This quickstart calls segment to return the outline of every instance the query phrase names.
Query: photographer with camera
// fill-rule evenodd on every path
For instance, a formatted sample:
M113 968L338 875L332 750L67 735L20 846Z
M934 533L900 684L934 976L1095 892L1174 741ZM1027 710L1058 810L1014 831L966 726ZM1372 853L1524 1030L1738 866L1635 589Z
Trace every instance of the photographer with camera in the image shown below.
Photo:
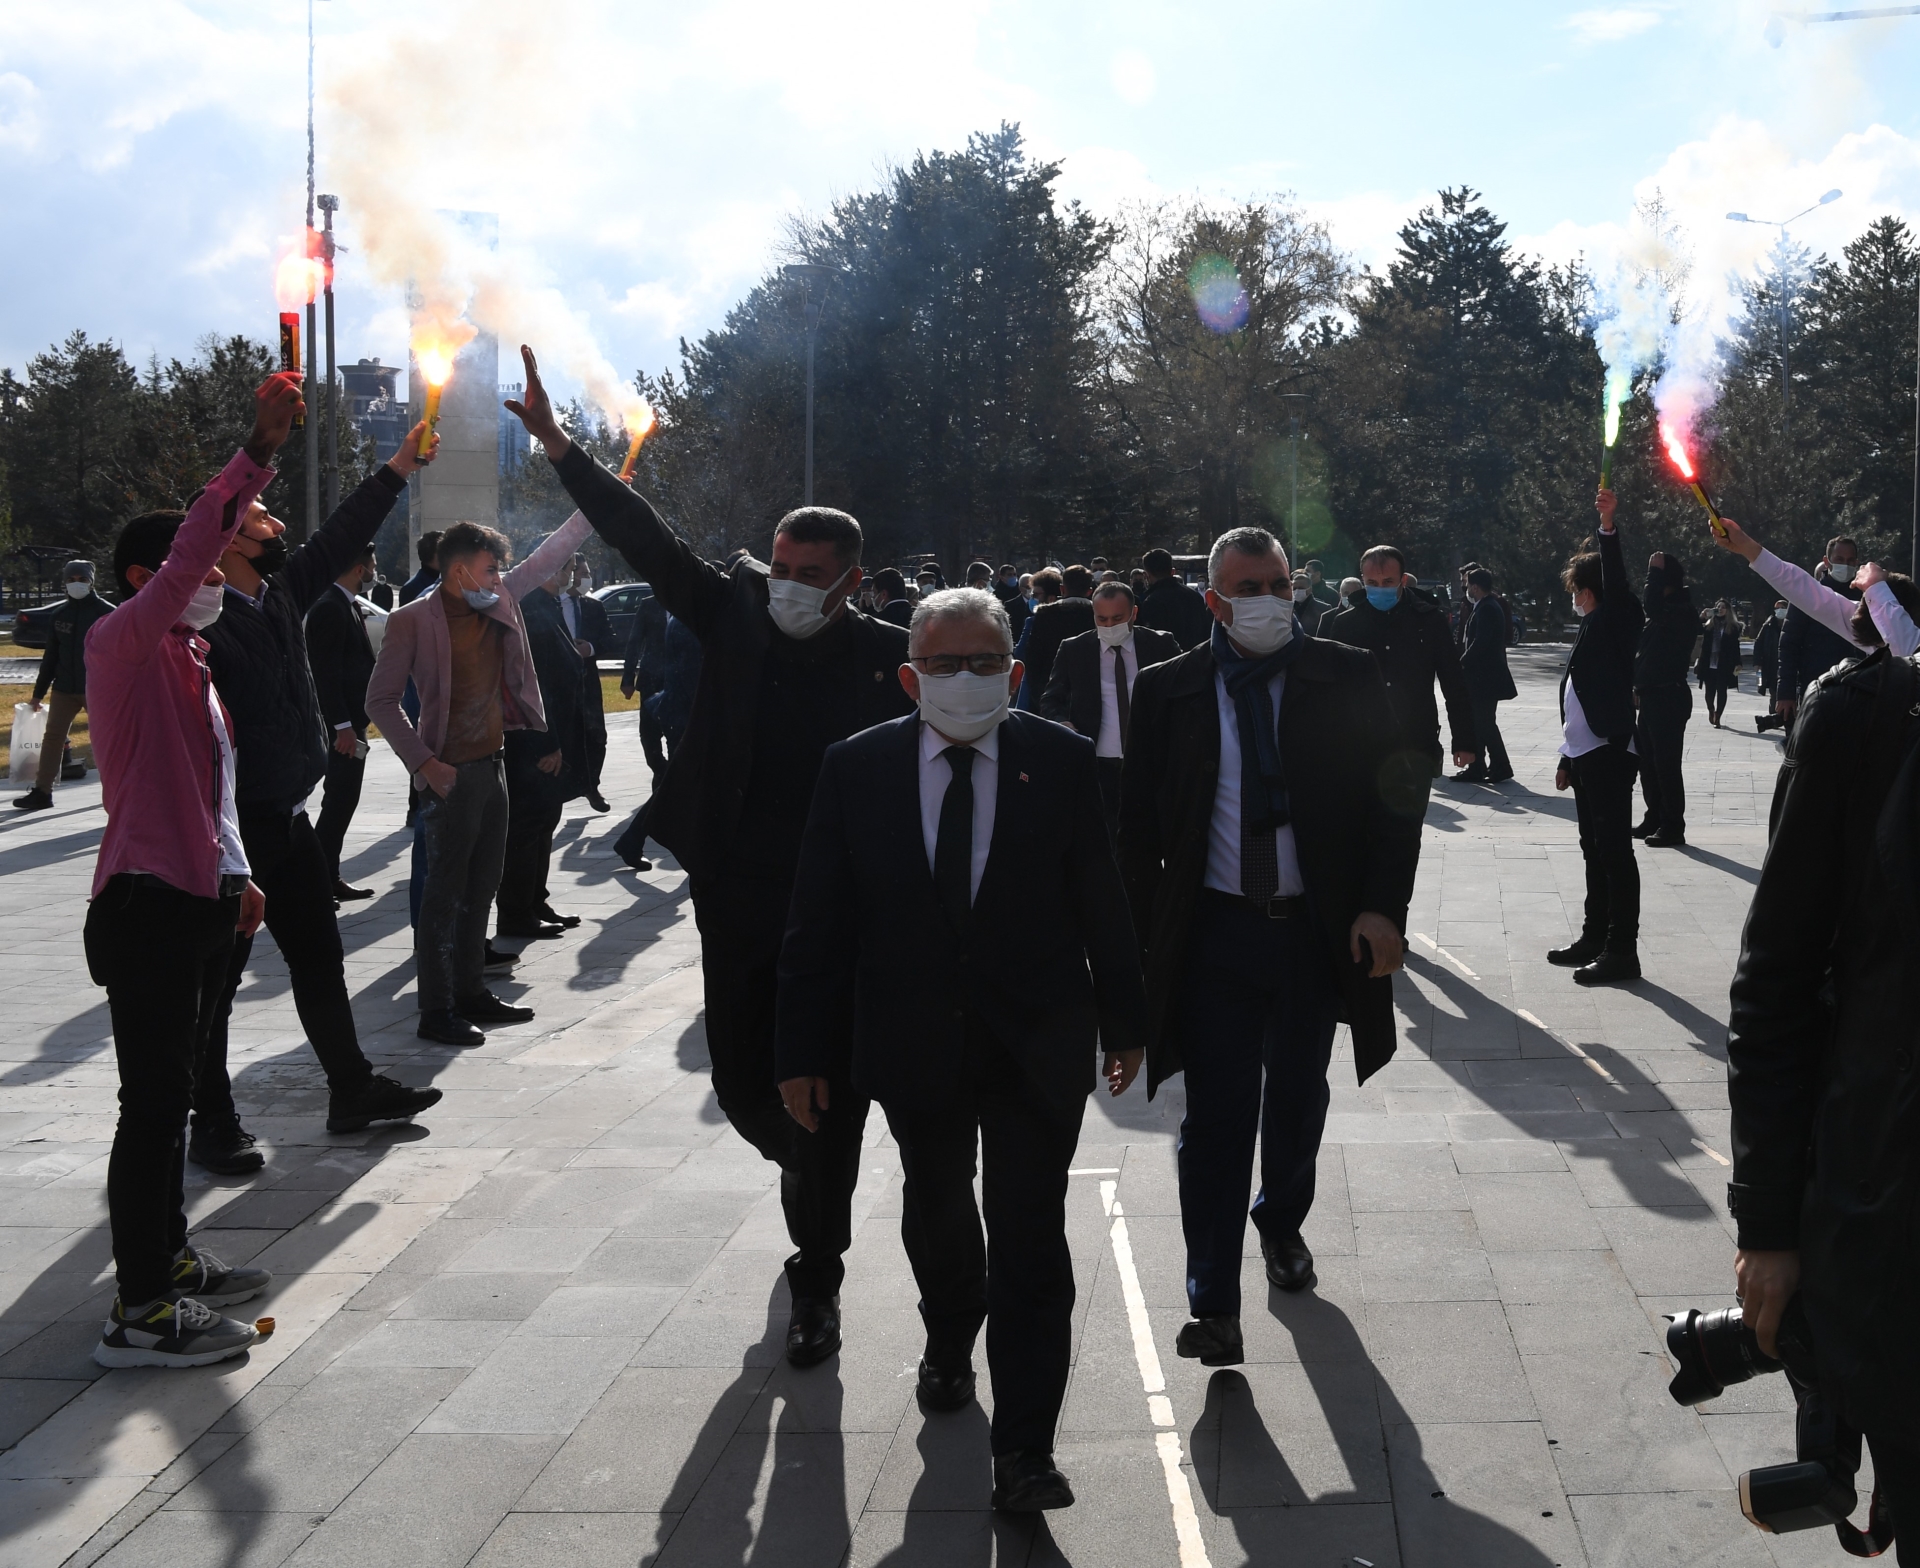
M1732 991L1728 1054L1734 1164L1728 1197L1738 1231L1735 1274L1743 1324L1763 1356L1785 1361L1799 1399L1800 1465L1757 1470L1742 1478L1743 1508L1764 1529L1835 1523L1848 1550L1860 1554L1901 1524L1920 1542L1920 1346L1914 1304L1920 1283L1913 1149L1920 1134L1920 1091L1914 1070L1912 956L1920 935L1916 810L1920 805L1920 675L1913 662L1882 650L1830 672L1809 686L1776 788L1768 852L1750 913ZM1846 1522L1861 1434L1872 1451L1876 1490L1869 1544ZM1909 617L1920 611L1920 593L1909 579L1889 573L1886 583ZM1718 1383L1776 1368L1748 1352L1742 1369ZM1864 610L1853 621L1856 643L1878 640Z

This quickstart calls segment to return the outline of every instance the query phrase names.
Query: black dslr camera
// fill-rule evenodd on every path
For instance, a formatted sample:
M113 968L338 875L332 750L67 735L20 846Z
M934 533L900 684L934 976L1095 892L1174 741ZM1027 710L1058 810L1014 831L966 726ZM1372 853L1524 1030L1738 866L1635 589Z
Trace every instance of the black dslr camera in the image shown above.
M1818 1385L1817 1366L1805 1315L1798 1296L1786 1308L1777 1337L1779 1359L1766 1355L1737 1307L1706 1313L1694 1309L1668 1316L1667 1347L1678 1368L1668 1388L1675 1402L1693 1407L1719 1396L1728 1386L1783 1369L1796 1397L1797 1462L1751 1470L1738 1477L1742 1512L1760 1530L1777 1534L1832 1525L1843 1549L1854 1556L1877 1557L1893 1543L1893 1527L1876 1492L1871 1502L1868 1528L1863 1532L1849 1521L1858 1499L1854 1481L1860 1462L1862 1434L1846 1425Z

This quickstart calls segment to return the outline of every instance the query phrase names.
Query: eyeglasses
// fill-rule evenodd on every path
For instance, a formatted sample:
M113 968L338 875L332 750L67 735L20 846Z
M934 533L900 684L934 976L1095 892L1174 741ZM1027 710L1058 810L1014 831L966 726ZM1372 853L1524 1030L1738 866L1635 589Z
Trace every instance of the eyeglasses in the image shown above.
M964 670L980 676L1004 675L1010 670L1011 654L995 652L968 656L940 655L914 658L910 661L925 674L936 677L952 676Z

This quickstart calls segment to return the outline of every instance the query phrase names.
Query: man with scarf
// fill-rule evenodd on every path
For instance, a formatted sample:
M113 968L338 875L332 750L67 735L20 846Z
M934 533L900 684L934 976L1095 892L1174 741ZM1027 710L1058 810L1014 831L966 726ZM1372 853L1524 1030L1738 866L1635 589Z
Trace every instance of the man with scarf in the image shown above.
M1685 844L1685 796L1682 769L1684 734L1693 706L1688 674L1700 628L1691 600L1683 561L1672 553L1656 552L1649 558L1645 602L1646 620L1640 631L1633 669L1637 745L1645 813L1633 834L1655 847L1677 847Z
M1191 1321L1178 1334L1177 1351L1213 1367L1241 1362L1241 1257L1256 1136L1261 1148L1261 1189L1251 1208L1270 1284L1294 1292L1314 1284L1313 1258L1301 1232L1314 1196L1315 1164L1329 1100L1327 1074L1336 1022L1350 1023L1360 1081L1386 1064L1396 1046L1390 977L1402 961L1404 924L1415 875L1427 781L1392 765L1403 743L1387 687L1370 652L1297 634L1289 565L1275 537L1260 528L1234 528L1212 546L1206 602L1216 623L1208 643L1139 673L1123 775L1119 850L1147 980L1146 1041L1150 1094L1174 1072L1186 1072L1187 1109L1177 1151Z

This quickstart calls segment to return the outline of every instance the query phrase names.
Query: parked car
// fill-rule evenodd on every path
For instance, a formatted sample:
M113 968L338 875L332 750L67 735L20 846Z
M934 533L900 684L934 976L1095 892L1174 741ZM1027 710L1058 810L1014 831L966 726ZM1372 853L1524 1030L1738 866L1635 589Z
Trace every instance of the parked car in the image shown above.
M52 617L67 600L63 597L59 600L19 612L15 618L14 640L20 647L33 649L44 649L49 641Z
M373 651L377 657L381 648L389 612L381 608L365 596L355 596L354 603L362 617Z
M645 583L631 582L613 584L594 590L591 596L600 601L606 610L615 641L614 648L603 655L610 658L619 656L624 652L634 619L641 603L652 595L651 586Z

